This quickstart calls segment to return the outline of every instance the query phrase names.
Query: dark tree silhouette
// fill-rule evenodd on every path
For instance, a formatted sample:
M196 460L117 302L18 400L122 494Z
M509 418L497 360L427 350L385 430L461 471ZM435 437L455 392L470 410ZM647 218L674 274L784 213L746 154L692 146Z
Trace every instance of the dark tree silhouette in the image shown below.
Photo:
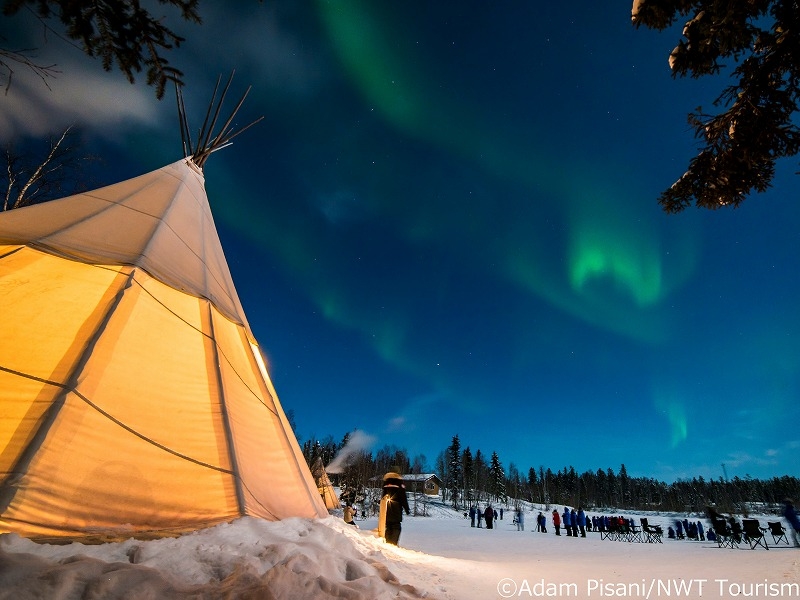
M736 207L752 192L764 192L772 183L777 159L793 156L800 152L800 130L793 119L800 99L800 11L795 0L634 0L632 12L633 25L663 30L680 19L685 21L682 37L669 56L669 64L674 77L717 75L728 66L725 61L735 65L730 75L734 82L725 88L714 104L721 112L706 115L701 106L689 115L689 121L701 143L698 154L690 160L687 172L660 195L659 202L666 212L677 213L692 205L712 209L728 206Z
M451 446L447 449L448 471L448 477L447 486L451 493L451 499L454 508L458 508L458 502L460 498L463 487L463 471L462 456L459 437L457 434L452 438Z
M723 512L745 514L752 508L762 511L777 511L783 497L800 497L800 479L792 475L760 480L747 475L743 477L705 479L701 476L667 483L648 477L630 476L624 464L620 465L618 474L612 468L589 470L579 474L572 465L555 472L550 468L528 469L527 485L523 485L519 469L510 464L506 475L495 451L488 464L481 450L477 448L471 461L473 477L464 477L475 490L474 501L487 501L516 504L516 500L528 500L543 504L549 513L551 506L580 505L589 510L612 509L616 511L643 510L701 513L711 503ZM351 490L354 500L377 510L383 473L401 464L401 472L408 472L407 450L385 445L375 453L364 451L360 452L355 462L342 475L330 474L335 483L342 485L342 491ZM318 456L327 464L339 448L330 435L320 441L312 437L303 444L303 454L311 467ZM451 477L447 460L453 453L452 444L439 454L435 473L446 481ZM452 503L449 489L446 485L441 491L443 501ZM472 453L468 448L461 453L460 468L464 468L464 458ZM415 460L414 473L420 471L425 460Z
M5 0L2 5L5 18L16 15L24 9L29 11L43 22L49 31L62 35L80 46L87 55L99 58L105 70L110 71L116 66L132 84L136 75L145 71L147 84L155 88L156 96L162 99L168 82L182 83L182 71L171 66L165 56L166 52L179 46L185 40L165 24L163 16L154 14L141 6L139 0ZM32 69L44 78L40 69L53 68L39 66L23 51L17 52L2 48L0 52L0 68L6 71L8 88L13 72L12 64L16 62ZM201 22L198 10L199 0L158 0L159 5L169 5L179 10L183 19L197 24ZM51 21L58 21L64 32L50 25Z

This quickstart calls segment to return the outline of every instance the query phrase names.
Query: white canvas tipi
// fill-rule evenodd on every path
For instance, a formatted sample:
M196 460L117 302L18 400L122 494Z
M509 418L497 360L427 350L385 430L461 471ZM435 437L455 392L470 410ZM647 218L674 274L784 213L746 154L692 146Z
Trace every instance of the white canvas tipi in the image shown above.
M51 202L0 213L0 532L15 532L31 538L90 537L106 539L174 534L248 515L274 520L290 516L319 517L328 515L278 399L236 293L210 211L201 169L189 158L122 183Z

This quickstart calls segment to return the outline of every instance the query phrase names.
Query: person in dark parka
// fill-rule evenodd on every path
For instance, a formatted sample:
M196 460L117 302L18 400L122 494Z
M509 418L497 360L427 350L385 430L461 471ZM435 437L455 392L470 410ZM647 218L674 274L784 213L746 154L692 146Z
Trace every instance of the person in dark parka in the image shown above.
M486 523L486 529L493 529L494 512L493 508L489 504L484 511L484 516Z
M584 511L582 507L579 507L576 515L578 528L579 528L581 537L586 537L586 516Z
M406 493L401 474L393 472L389 472L384 475L382 492L384 496L389 496L386 511L385 535L387 543L398 545L401 529L401 524L404 510L407 516L410 512Z

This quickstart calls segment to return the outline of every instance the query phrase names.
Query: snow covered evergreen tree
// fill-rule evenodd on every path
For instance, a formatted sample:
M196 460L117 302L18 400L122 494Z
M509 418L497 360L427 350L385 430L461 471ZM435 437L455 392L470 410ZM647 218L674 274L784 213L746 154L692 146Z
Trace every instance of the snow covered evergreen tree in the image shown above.
M459 436L456 434L453 438L447 453L448 465L448 484L447 486L451 493L451 500L454 508L458 508L458 501L461 497L460 490L463 486L463 475L461 450Z
M539 492L539 488L537 474L536 469L532 467L529 467L527 480L528 490L529 495L528 500L531 502L542 502L541 494Z
M441 490L442 500L446 503L448 496L448 489L447 484L449 480L449 473L446 456L447 452L446 450L438 454L435 462L436 470L440 475L443 485Z
M497 453L493 451L491 458L489 470L489 488L488 490L492 498L496 501L505 501L506 497L505 474Z
M488 469L485 458L480 449L478 449L475 454L473 463L474 473L474 485L476 492L476 500L482 500L482 492L486 491L488 479Z
M462 458L462 462L464 486L464 490L463 497L467 505L471 505L475 499L475 479L473 458L469 446L463 451Z

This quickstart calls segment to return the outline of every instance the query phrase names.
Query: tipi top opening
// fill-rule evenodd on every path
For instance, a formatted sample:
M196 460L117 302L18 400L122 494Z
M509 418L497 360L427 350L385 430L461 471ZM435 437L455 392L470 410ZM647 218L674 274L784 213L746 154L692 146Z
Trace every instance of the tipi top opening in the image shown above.
M176 97L178 108L180 127L184 156L202 170L207 160L212 153L232 143L232 139L262 120L262 116L240 129L235 129L232 124L233 120L250 92L250 85L216 134L215 133L225 99L233 79L233 71L217 99L221 81L221 76L219 76L202 125L193 141L188 121L182 92L180 87L176 85Z

